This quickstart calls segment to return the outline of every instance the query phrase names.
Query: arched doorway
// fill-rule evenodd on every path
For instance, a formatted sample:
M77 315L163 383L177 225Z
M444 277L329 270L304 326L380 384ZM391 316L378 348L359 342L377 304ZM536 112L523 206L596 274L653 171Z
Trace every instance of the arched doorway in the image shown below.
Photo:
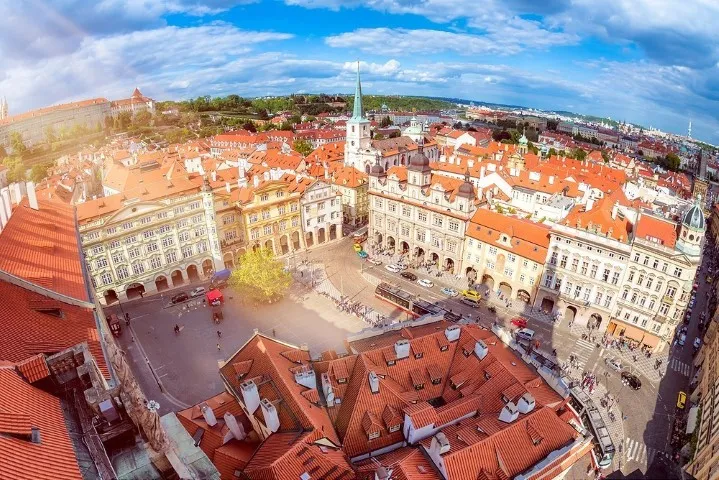
M405 165L405 154L402 154L400 158L400 165Z
M117 294L115 290L111 289L107 290L104 294L104 299L106 304L109 305L118 301L119 299Z
M424 259L425 251L420 247L415 247L414 258L418 259L417 260L421 261Z
M168 278L163 275L155 279L155 285L158 292L161 292L165 290L169 289Z
M252 251L255 252L259 250L260 249L260 245L257 243L252 246Z
M482 276L482 284L484 284L491 292L493 289L495 281L494 280L490 275L486 274Z
M601 325L602 321L602 317L598 313L594 313L590 316L589 327L589 328L594 329L599 329Z
M554 300L548 297L544 297L541 304L541 311L546 314L550 314L553 312L554 308Z
M189 282L195 282L199 280L199 275L197 266L193 264L187 267L187 276L189 280Z
M409 252L409 245L406 241L402 241L400 244L401 251L400 252L401 254L405 254Z
M374 242L378 247L382 247L382 243L383 237L381 233L376 233L374 236ZM389 242L389 237L388 240Z
M499 292L506 298L511 298L512 291L512 287L507 283L502 281L499 285Z
M306 232L305 237L305 243L307 248L312 247L314 244L313 232Z
M432 252L430 255L430 261L431 263L436 265L439 261L439 255L436 253Z
M280 239L280 245L282 253L282 254L286 254L289 253L290 248L289 247L288 240L286 235L283 235Z
M143 297L145 292L145 286L139 283L133 283L128 286L126 290L126 294L128 299L134 299Z
M453 259L449 257L445 259L444 266L444 270L451 274L454 274L454 268L455 264Z
M265 242L265 243L263 248L267 250L271 253L273 254L275 253L274 249L274 245L273 240L269 239Z
M477 278L477 271L472 267L467 267L465 271L466 276L470 284L475 282Z
M171 276L171 280L172 284L174 287L179 286L184 284L184 280L182 274L180 270L176 270L172 272Z
M530 303L531 296L527 291L523 290L518 290L517 294L517 298L522 301L526 303Z
M325 229L323 228L319 228L317 234L317 238L318 244L322 244L325 243L326 238L325 237Z
M210 276L213 272L214 274L213 264L212 260L208 259L206 259L202 262L202 266L203 274L206 278Z
M292 239L293 249L298 251L301 247L300 240L300 232L296 231L292 233Z
M229 252L224 254L223 259L224 265L226 269L229 269L234 268L234 263L232 253Z
M565 315L566 320L567 318L568 324L572 324L573 323L575 319L577 314L577 310L574 306L569 306L566 308Z
M329 240L332 241L337 239L337 225L333 224L329 226Z
M370 173L370 166L368 162L365 166L365 173L368 174Z

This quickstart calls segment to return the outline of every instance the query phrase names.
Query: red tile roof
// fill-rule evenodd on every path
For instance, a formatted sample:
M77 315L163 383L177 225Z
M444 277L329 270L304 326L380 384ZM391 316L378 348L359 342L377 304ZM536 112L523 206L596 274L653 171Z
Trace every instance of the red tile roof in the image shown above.
M29 207L28 199L24 199L19 205L15 207L7 225L0 233L0 270L56 292L73 298L88 301L89 297L85 282L78 235L75 224L74 207L38 199L39 210L35 210Z
M82 479L59 399L27 383L12 368L0 367L0 479L35 479L39 480L72 479ZM40 436L40 444L32 443L30 427L38 428Z
M548 226L527 220L505 215L485 209L478 209L471 220L467 230L467 236L500 248L541 264L545 261L549 244L549 234L550 230ZM509 243L500 241L504 233L509 239Z
M0 120L0 125L6 125L51 113L58 111L69 110L87 107L95 105L109 104L108 100L104 98L94 98L75 102L46 107L11 116L4 119Z
M615 202L622 203L618 200L622 197L626 198L623 193L612 192L597 201L590 210L586 211L584 206L575 206L561 223L574 228L611 237L611 238L628 244L633 228L631 222L622 214L618 212L613 218L612 213Z
M668 248L674 248L677 238L677 225L673 222L644 213L639 218L636 230L636 237L651 241L655 239Z
M0 304L0 329L3 333L0 337L0 359L21 363L19 368L28 378L35 377L41 378L44 373L42 367L28 358L40 354L53 354L81 343L86 342L104 377L109 378L109 372L103 353L93 311L90 309L63 303L5 281L0 281L0 296L3 300ZM59 308L62 318L49 313L42 313L43 308Z

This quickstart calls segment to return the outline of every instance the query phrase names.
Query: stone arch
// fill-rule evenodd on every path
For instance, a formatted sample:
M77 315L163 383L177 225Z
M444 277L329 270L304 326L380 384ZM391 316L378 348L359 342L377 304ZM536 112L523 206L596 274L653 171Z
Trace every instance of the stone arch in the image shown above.
M329 228L329 240L332 241L337 239L337 225L335 224L331 224Z
M225 268L228 269L234 268L234 260L232 252L228 252L223 255L223 260Z
M492 292L495 282L492 276L488 274L484 274L482 278L482 284L486 286Z
M511 298L513 289L512 288L510 284L506 282L500 282L499 287L499 292L506 298Z
M603 320L602 317L599 313L593 313L590 317L589 327L593 329L599 329Z
M119 298L116 291L114 289L110 289L104 292L104 299L106 304L109 305L111 304L119 301Z
M326 242L326 238L325 231L324 227L322 227L318 229L317 234L317 242L318 244L322 244Z
M420 261L424 260L425 253L424 249L421 247L417 246L414 250L414 258L415 258Z
M517 292L517 298L525 303L529 304L530 302L531 297L530 293L525 290L521 289L520 288Z
M275 252L274 247L274 243L272 239L267 239L269 240L265 241L263 248L269 250L273 255Z
M395 250L396 242L393 236L388 236L386 242L386 246L393 251Z
M312 247L314 244L314 237L313 232L310 231L305 233L305 243L307 248Z
M186 269L186 271L189 282L195 282L200 280L198 267L194 264L190 264Z
M546 314L552 314L554 309L555 302L554 301L551 297L544 297L542 300L541 305L540 307L542 312Z
M468 279L472 282L476 280L478 275L476 269L470 266L465 269L465 274Z
M179 270L175 270L171 273L171 277L170 277L172 284L173 288L184 284L184 279L181 271Z
M446 257L443 266L445 270L446 271L451 274L454 274L455 263L454 259L450 257Z
M290 249L287 235L282 235L280 238L280 248L283 255L289 253Z
M154 281L157 291L160 292L164 291L169 289L169 283L167 277L164 275L158 275L155 279Z
M365 166L365 173L368 174L370 173L370 166L368 162Z
M565 315L564 315L567 320L568 324L569 324L573 323L577 316L578 312L576 307L572 306L568 306L565 311Z
M128 299L143 298L145 291L145 286L141 283L133 283L128 285L126 289L126 294Z
M298 231L294 231L292 234L292 242L293 248L295 251L301 249L300 234Z
M404 254L408 252L409 252L410 248L409 244L405 241L402 241L400 244L401 251L400 253Z

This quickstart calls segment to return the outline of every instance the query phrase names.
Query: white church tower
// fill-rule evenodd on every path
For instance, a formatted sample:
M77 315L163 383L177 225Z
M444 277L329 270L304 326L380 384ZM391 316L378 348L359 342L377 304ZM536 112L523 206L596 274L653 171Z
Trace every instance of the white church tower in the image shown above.
M355 93L353 113L352 117L347 121L347 125L345 151L345 156L344 160L346 165L354 166L359 169L363 169L361 152L367 152L371 147L370 121L364 117L359 66L358 61L357 70L356 90Z

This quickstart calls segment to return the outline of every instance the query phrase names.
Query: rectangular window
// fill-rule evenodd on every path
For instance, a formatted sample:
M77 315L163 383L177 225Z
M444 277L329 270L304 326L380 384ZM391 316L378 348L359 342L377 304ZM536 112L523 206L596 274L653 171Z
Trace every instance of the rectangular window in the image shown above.
M265 220L269 219L271 216L270 212L269 210L266 210L262 211L262 219Z
M168 212L166 211L162 211L157 214L157 218L160 219L164 219L168 217Z
M197 201L192 203L189 205L190 210L194 210L200 208L200 203L201 202Z
M560 267L562 268L566 268L567 263L568 259L568 255L562 255L560 263Z
M131 244L136 242L137 240L137 236L135 235L130 236L125 238L125 243L127 244Z
M175 250L171 250L167 252L166 253L165 255L167 263L173 263L177 261L177 257L176 252Z
M203 226L196 229L195 228L194 234L196 238L201 237L202 237L206 234L206 230L204 226Z
M101 275L101 280L103 285L109 285L113 283L112 275L108 272L106 272Z
M237 234L236 230L229 230L224 232L224 236L225 240L231 240L235 238L236 238ZM279 223L281 230L284 223L284 222Z
M449 227L450 231L457 232L459 231L459 222L452 220L450 220L449 223Z
M127 266L124 265L120 265L116 270L116 274L117 272L118 279L122 280L128 277L129 277L129 272Z
M393 202L388 202L388 208L389 212L394 213L395 213L397 208L397 204ZM321 210L324 207L320 207ZM322 203L319 205L323 205Z
M573 285L571 282L567 282L565 285L564 290L564 292L566 295L570 295Z
M668 287L667 291L666 292L666 296L673 298L676 294L676 288L674 287Z
M191 218L192 223L196 224L202 222L203 220L203 216L200 214L192 217Z
M613 299L614 298L610 295L607 295L606 299L605 297L604 306L605 308L609 308Z
M106 232L108 235L112 235L112 234L116 233L118 227L114 226L112 227L107 228Z
M297 203L292 203L290 206L290 211L292 212L297 212L299 207Z
M130 259L136 258L140 256L140 252L139 248L134 248L127 251Z
M101 258L99 258L96 262L97 269L107 267L108 264L107 259L108 258L103 257Z
M299 217L296 217L292 218L292 227L296 227L299 226Z
M120 247L121 245L120 241L118 240L114 240L109 244L109 248L111 249L115 249Z
M251 233L251 239L258 239L260 235L259 232L259 230L255 228L256 229L252 229L250 233ZM293 220L294 222L294 219Z
M592 278L596 278L598 271L598 265L594 264L593 266L592 264L590 276Z
M653 278L651 277L650 277L647 279L646 288L649 289L652 287L653 282Z
M674 276L678 278L680 278L683 272L683 269L676 267L675 266Z
M139 262L132 265L133 272L135 275L139 275L143 273L144 273L144 264L140 262Z
M162 246L166 248L167 247L174 245L174 238L172 237L166 237L162 239Z
M96 255L101 253L104 251L104 247L100 245L93 247L92 252L93 255Z
M266 225L263 227L263 231L264 235L271 235L272 233L272 229L271 225Z
M177 206L173 208L173 213L176 215L182 214L184 211L184 206Z
M580 296L582 289L581 285L577 285L575 288L574 293L574 297L577 298Z
M546 274L544 284L545 287L551 288L554 280L554 276L551 274Z
M513 254L508 254L507 257L507 261L510 263L514 263L516 260L516 256Z
M146 245L147 252L149 253L157 251L159 247L158 246L157 242L151 242Z
M486 266L488 270L493 270L495 269L495 265L494 262L488 262L487 261Z
M183 258L187 258L192 256L193 254L193 249L192 245L186 245L182 247L181 252Z
M412 216L411 215L411 210L410 208L406 206L402 206L402 215L408 217Z
M152 269L157 269L161 267L162 265L160 256L156 256L151 258L150 262Z
M141 224L147 224L151 222L152 221L152 217L150 216L146 216L148 217L144 217L140 220L141 222Z
M117 252L112 254L112 260L114 264L118 264L124 262L125 259L123 254L121 253L123 252Z
M508 277L512 277L513 275L513 270L510 268L505 268L504 271L504 275Z
M578 267L579 259L575 258L572 261L571 267L571 271L572 271L576 272Z
M627 281L629 283L633 282L635 276L635 272L634 271L630 271Z
M604 269L603 273L602 278L603 281L607 282L609 278L610 270L608 269Z
M125 230L133 228L133 222L125 222L122 226Z
M250 214L249 217L249 221L250 223L254 223L257 222L258 218L257 214Z
M433 225L440 227L444 226L443 225L443 218L436 215L434 215L433 218Z
M586 275L588 270L588 266L589 266L588 262L584 261L585 262L582 262L581 270L580 271L581 275Z
M381 198L375 198L375 207L378 208L382 208L383 206L383 202Z
M552 265L556 265L557 263L558 258L558 254L557 252L553 252L550 258L550 259L549 263Z
M497 248L493 246L489 247L488 251L490 255L495 256L497 255Z
M427 214L424 212L418 212L418 221L425 222L427 221Z
M598 292L595 297L595 299L594 303L598 305L601 304L602 299L603 295L601 292Z
M452 241L447 241L446 243L447 251L452 252L450 253L455 253L456 249L456 243Z
M620 276L620 272L614 272L612 278L612 282L610 282L614 285L617 285L619 281Z
M283 205L278 207L278 214L280 215L284 215L286 212L286 207Z
M150 239L148 238L154 237L155 233L153 230L143 231L143 236L145 240Z
M401 228L401 235L405 237L407 237L410 235L410 231L408 226L404 225L402 225Z
M189 220L185 218L186 219L182 219L176 223L178 228L183 228L188 226L189 224Z
M171 226L166 224L164 225L163 225L158 229L158 233L163 234L168 232L171 230Z
M178 234L179 241L182 242L186 242L190 240L190 232L188 231L183 231Z

